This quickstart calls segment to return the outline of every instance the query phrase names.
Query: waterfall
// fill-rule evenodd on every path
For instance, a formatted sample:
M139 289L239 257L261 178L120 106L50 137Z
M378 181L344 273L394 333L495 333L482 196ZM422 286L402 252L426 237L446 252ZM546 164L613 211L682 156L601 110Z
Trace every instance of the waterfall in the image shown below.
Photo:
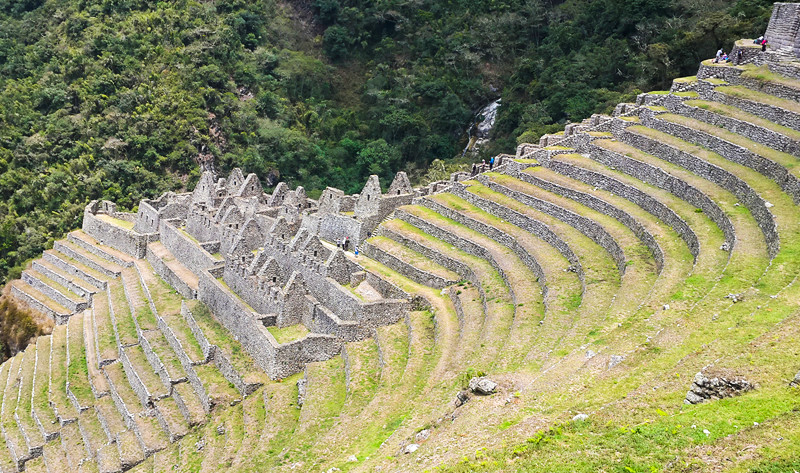
M462 156L470 152L476 153L482 146L488 142L490 133L496 121L497 111L501 104L501 99L497 99L484 107L476 114L475 119L467 131L468 137L468 141L467 145L463 151Z

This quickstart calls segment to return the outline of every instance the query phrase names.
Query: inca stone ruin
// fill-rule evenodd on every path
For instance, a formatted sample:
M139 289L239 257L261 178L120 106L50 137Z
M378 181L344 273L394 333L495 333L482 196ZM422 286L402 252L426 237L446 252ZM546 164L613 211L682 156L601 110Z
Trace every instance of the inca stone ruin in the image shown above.
M282 183L266 194L258 176L235 169L227 176L205 172L192 192L141 201L135 214L119 211L113 202L91 202L85 209L82 227L55 243L12 284L12 296L55 320L54 334L41 338L0 367L1 471L120 471L160 461L173 444L191 437L188 450L213 452L212 436L190 437L223 411L256 406L283 423L317 423L303 414L322 398L321 380L339 380L349 399L358 393L359 368L374 366L386 392L413 392L402 373L417 372L428 395L441 397L446 414L430 414L435 421L457 423L461 409L478 409L479 400L453 405L457 390L433 387L469 362L498 380L496 397L513 406L515 391L559 389L572 374L622 376L642 353L668 352L681 338L680 326L692 320L709 325L725 319L727 310L757 310L781 303L800 269L791 264L800 236L800 4L777 4L766 35L772 47L764 52L749 39L738 42L731 55L742 49L743 64L702 62L696 77L676 79L669 92L640 94L636 102L619 104L613 116L597 115L499 158L492 172L452 174L451 179L414 189L403 171L387 184L372 176L356 196L328 187L317 200ZM579 332L624 330L634 315L648 323L638 345L601 346L590 342L563 342ZM379 447L386 455L419 455L442 434L427 426L420 446L411 430L403 438L391 432ZM737 300L716 292L716 282L736 267ZM503 376L532 366L534 374L518 385ZM332 453L330 465L361 460L352 452ZM299 417L283 418L278 399L301 409ZM246 469L248 453L231 460L230 470ZM772 294L758 287L772 279L783 281ZM210 430L223 437L232 426L221 421ZM692 380L675 387L679 406ZM358 436L344 427L332 427L332 436ZM405 365L392 367L392 353L402 353ZM576 380L575 391L592 384ZM752 71L770 71L767 80ZM381 406L370 413L380 419Z

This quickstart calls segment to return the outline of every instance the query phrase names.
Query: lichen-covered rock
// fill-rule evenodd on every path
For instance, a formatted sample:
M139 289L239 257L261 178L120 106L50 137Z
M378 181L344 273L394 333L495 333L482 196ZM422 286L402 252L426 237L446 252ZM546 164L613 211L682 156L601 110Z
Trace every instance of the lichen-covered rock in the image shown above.
M455 403L455 407L459 407L466 403L469 399L469 395L467 391L459 391L456 396L456 398L454 402Z
M687 394L684 402L687 404L696 404L701 403L707 400L715 400L735 396L747 391L754 389L754 385L745 379L737 376L717 376L709 377L698 371L691 387Z
M790 386L795 387L800 386L800 370L794 377L792 381L790 382Z
M496 390L498 384L485 377L475 377L470 380L469 384L469 388L473 393L481 395L488 395L493 394Z

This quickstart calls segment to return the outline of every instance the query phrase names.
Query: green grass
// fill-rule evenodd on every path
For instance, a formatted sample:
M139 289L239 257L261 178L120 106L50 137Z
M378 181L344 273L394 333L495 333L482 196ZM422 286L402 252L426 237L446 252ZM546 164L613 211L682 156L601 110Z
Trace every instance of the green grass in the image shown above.
M716 102L712 102L700 100L690 100L685 102L687 105L694 106L713 112L717 114L730 117L763 127L796 140L800 141L800 131L780 125L768 120L762 118L758 116L747 113L737 108L729 106Z
M715 91L741 99L753 101L786 109L795 113L800 113L800 103L785 99L782 99L772 95L754 90L741 86L722 86L715 88Z
M770 82L786 86L791 88L800 89L800 80L795 79L772 72L767 65L759 66L749 65L745 65L745 70L742 74L742 77L755 80L761 82Z
M68 377L71 392L78 400L82 406L91 406L94 401L94 396L90 385L87 361L86 356L86 346L84 342L83 319L84 315L80 314L72 317L69 322L69 354Z
M281 328L274 326L267 327L268 331L270 332L279 344L283 344L299 340L303 338L311 332L301 323Z
M259 381L263 380L265 375L261 372L251 357L244 349L239 342L234 339L221 323L217 321L206 305L198 301L188 302L189 309L209 342L217 346L226 356L241 377L246 380Z
M132 230L134 226L134 222L124 220L117 218L104 214L96 215L96 217L101 220L112 224L127 230Z
M116 329L121 345L130 345L138 342L138 336L135 323L131 314L130 308L126 299L122 281L118 279L109 282L109 289L111 297L111 306L116 324Z

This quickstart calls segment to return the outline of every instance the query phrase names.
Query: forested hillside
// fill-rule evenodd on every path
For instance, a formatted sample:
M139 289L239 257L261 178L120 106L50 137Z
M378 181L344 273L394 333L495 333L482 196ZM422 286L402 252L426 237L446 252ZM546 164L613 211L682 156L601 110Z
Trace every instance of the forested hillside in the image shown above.
M474 111L500 95L503 99L492 143L483 153L510 152L518 140L535 140L540 134L608 108L644 90L666 87L673 76L693 74L699 61L736 39L760 34L766 26L772 2L761 0L609 0L553 2L541 0L318 0L310 1L240 0L155 2L142 0L7 0L0 5L0 281L18 274L20 265L80 223L82 208L91 199L109 199L131 208L142 198L193 186L199 174L198 160L213 159L221 171L238 165L274 184L280 179L305 186L313 196L329 185L356 192L370 173L387 178L402 168L418 179L433 160L459 157Z

